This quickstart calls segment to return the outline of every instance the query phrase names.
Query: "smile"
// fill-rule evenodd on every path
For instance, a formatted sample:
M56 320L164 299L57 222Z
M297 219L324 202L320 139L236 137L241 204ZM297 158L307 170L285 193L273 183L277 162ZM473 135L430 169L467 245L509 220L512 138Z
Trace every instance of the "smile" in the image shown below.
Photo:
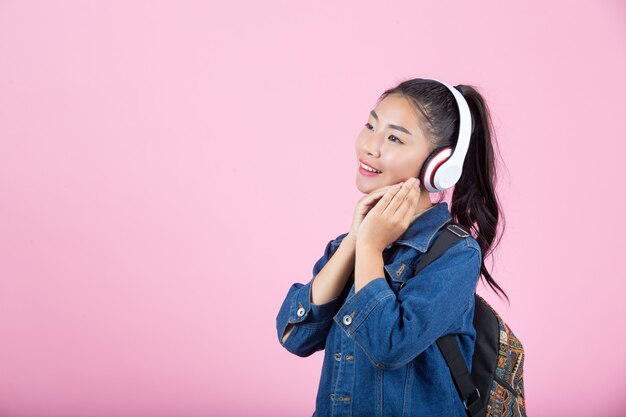
M361 162L360 165L362 168L370 172L377 173L381 173L381 171L375 169Z

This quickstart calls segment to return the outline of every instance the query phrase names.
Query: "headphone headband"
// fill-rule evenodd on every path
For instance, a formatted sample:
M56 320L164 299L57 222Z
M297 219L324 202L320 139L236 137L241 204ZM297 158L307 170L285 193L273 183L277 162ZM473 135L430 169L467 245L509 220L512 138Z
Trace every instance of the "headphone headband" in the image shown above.
M452 187L460 178L465 157L467 153L469 146L473 123L471 113L467 102L461 93L455 88L439 80L430 78L422 78L425 80L430 80L435 81L443 85L450 90L454 97L459 111L460 123L458 136L455 148L447 147L444 149L435 150L425 161L422 171L423 174L422 181L425 187L431 192L442 191Z

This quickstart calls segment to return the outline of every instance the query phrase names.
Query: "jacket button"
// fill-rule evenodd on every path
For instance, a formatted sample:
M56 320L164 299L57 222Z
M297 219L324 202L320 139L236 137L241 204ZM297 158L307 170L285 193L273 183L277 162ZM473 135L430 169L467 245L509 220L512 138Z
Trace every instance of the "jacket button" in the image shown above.
M352 321L352 317L349 315L345 315L342 320L345 325L350 325Z
M297 311L297 313L298 317L302 317L305 313L305 309L302 307L300 307Z
M337 361L341 361L341 353L336 353L334 356L335 360Z

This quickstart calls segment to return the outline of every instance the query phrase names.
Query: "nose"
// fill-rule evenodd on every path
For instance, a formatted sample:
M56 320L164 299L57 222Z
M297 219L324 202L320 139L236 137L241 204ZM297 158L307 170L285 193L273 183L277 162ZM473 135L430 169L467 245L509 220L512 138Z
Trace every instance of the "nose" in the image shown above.
M374 132L370 132L370 134L365 137L362 142L362 147L364 152L369 155L379 156L380 152L381 141L380 140L379 135Z

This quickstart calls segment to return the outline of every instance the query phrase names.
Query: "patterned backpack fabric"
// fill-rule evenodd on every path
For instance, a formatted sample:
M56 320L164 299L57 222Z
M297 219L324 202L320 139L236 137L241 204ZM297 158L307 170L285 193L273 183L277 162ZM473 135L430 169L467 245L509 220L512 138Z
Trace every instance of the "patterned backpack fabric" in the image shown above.
M473 323L476 330L476 342L472 359L472 369L469 373L454 334L444 335L436 341L452 374L455 385L466 409L467 415L471 417L526 417L523 375L524 352L522 344L509 327L493 308L479 295L475 293L475 309ZM414 273L418 272L458 240L470 235L467 229L454 222L450 221L418 264Z
M522 344L509 327L492 307L480 296L476 295L476 301L482 304L497 320L498 336L498 354L496 367L489 393L489 400L486 406L486 417L515 416L526 416L526 411L524 399L523 372L524 352Z

